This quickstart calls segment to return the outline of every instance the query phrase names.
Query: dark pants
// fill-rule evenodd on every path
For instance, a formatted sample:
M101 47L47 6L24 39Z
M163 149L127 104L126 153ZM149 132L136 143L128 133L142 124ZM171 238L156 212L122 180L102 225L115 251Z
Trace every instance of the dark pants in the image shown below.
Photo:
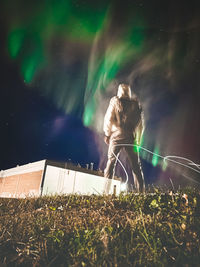
M131 167L133 175L135 188L139 192L144 192L145 188L145 186L144 179L138 152L134 152L133 147L134 146L126 146L122 144L129 144L129 145L133 144L133 137L131 136L126 137L118 135L112 134L110 140L108 151L108 158L107 165L104 171L104 177L111 179L113 178L116 164L117 160L116 161L116 156L119 156L120 151L123 147L124 148L127 154ZM121 145L122 146L117 146L117 145Z

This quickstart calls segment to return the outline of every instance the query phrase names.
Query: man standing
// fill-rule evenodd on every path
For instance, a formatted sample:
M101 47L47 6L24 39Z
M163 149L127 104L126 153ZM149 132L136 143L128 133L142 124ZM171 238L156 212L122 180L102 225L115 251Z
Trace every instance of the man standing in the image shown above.
M120 84L118 88L117 96L112 97L105 116L104 121L104 130L105 136L104 141L109 145L108 152L108 158L107 165L104 171L104 177L111 179L113 178L116 162L116 158L119 154L121 149L124 148L127 154L132 170L134 179L134 183L135 187L138 192L144 192L145 186L144 179L138 152L134 152L133 146L126 146L123 144L133 144L136 139L137 144L140 144L144 128L144 122L142 109L138 101L136 96L131 97L131 90L129 85L125 84Z

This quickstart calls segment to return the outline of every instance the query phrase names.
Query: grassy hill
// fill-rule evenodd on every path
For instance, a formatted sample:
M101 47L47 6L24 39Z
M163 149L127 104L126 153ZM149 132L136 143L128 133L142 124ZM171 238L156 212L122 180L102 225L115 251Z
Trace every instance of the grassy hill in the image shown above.
M32 199L0 199L0 266L126 266L200 266L200 195L198 190L186 189L175 194L169 193L164 194L156 190L155 194L122 194L118 197L104 196L81 196L75 195L44 197Z

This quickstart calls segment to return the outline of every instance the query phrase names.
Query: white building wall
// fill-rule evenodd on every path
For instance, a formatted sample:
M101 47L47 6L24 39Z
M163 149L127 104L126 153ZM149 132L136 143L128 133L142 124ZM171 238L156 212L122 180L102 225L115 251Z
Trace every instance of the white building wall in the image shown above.
M75 193L88 194L113 194L114 192L114 185L116 185L116 193L119 194L120 192L120 181L114 180L109 180L103 177L89 174L86 173L76 172L75 188L74 191ZM107 186L107 182L111 182L110 183L109 189Z
M0 197L18 197L39 196L42 189L42 195L61 194L75 194L73 193L90 195L91 194L114 194L114 184L116 187L116 194L120 193L120 180L109 180L103 177L94 175L89 173L85 173L80 171L76 171L50 165L44 160L36 162L31 163L6 170L0 172ZM43 177L43 172L45 168L45 163L47 163L46 170ZM42 184L42 179L44 177L43 186Z
M43 191L42 195L55 194L62 194L73 193L74 189L74 183L75 175L75 171L61 168L48 165L47 166L46 171L44 179Z
M109 180L103 177L90 174L71 170L61 168L48 165L46 169L43 188L42 195L57 194L75 194L73 193L90 195L91 194L114 194L114 186L116 186L116 194L120 194L120 181L116 180ZM109 186L107 185L109 181Z

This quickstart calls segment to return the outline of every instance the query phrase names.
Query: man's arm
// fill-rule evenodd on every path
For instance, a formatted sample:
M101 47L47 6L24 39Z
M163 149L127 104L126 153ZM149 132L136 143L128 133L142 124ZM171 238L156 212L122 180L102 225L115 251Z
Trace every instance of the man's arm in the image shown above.
M112 130L112 126L114 122L115 118L115 107L114 109L115 101L115 97L113 97L110 101L109 105L104 118L104 124L103 129L105 134L105 138L104 139L107 144L109 144L109 139L112 131L110 130Z
M140 121L136 129L136 141L138 145L140 145L142 140L142 138L144 131L145 127L144 118L144 113L140 105L139 106L141 110L141 114L140 117L141 115Z

